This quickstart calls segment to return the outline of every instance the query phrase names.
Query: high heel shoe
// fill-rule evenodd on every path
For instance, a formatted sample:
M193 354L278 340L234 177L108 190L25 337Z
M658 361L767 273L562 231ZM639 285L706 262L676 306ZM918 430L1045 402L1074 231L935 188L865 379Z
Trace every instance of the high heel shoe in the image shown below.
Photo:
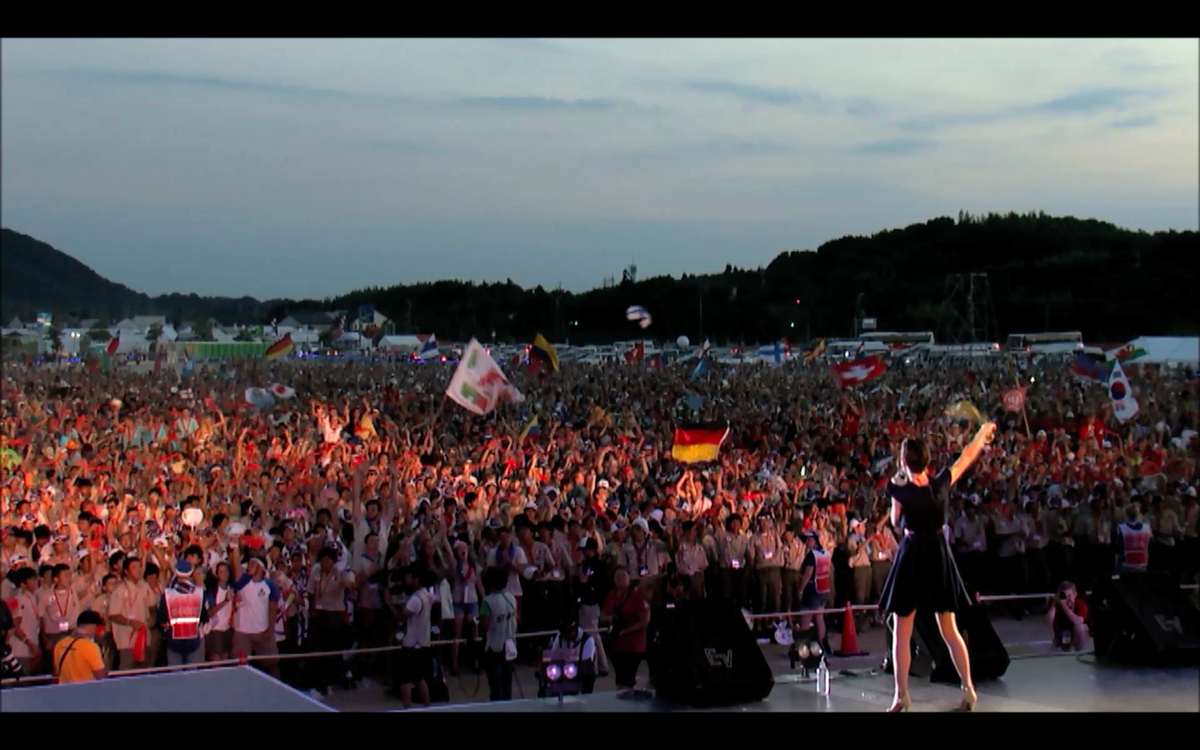
M977 702L977 695L974 689L972 688L963 687L964 698L957 710L961 712L972 712Z
M911 701L909 696L906 692L896 701L893 704L888 710L889 713L906 712L911 708Z

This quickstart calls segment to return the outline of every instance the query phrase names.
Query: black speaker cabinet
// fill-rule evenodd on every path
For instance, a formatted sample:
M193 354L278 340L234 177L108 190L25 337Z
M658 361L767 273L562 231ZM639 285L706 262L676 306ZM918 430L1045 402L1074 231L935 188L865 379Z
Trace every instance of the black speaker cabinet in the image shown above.
M730 600L702 599L682 602L657 609L652 613L648 643L648 657L652 684L659 698L693 707L727 706L764 700L774 687L773 673L736 603Z
M1010 660L1007 650L996 633L984 608L980 606L974 606L969 609L958 613L956 619L958 627L966 642L973 681L984 682L998 679L1006 673ZM947 648L941 636L934 612L918 612L914 622L912 673L928 676L932 682L959 685L960 680Z
M1098 585L1089 602L1091 606L1091 629L1097 655L1126 663L1164 667L1200 665L1200 612L1187 594L1172 581L1144 576L1124 576L1121 580L1107 580Z

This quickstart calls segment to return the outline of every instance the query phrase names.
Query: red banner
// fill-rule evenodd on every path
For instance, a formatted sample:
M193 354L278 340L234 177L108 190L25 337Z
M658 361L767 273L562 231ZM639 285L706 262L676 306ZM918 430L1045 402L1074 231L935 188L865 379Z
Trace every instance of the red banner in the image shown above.
M1015 388L1004 392L1002 399L1005 409L1012 412L1020 412L1024 408L1026 388Z

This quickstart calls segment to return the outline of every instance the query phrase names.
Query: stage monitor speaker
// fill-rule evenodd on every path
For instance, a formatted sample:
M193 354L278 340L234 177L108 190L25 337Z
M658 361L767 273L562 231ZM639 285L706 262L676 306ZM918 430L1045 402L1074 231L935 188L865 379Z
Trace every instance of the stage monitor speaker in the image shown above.
M735 705L764 700L774 687L773 673L736 602L722 599L702 599L682 602L656 609L652 614L648 642L648 657L652 684L659 698L697 708Z
M1123 662L1163 667L1174 666L1190 666L1200 663L1200 611L1185 592L1173 581L1144 576L1126 576L1121 579L1102 582L1091 597L1091 629L1097 656Z
M1007 650L995 631L983 606L974 606L957 614L956 619L959 630L967 644L972 679L976 682L984 682L998 679L1006 673L1010 660ZM927 674L932 682L959 685L960 680L947 647L940 634L935 613L918 611L914 624L913 644L915 649L913 666L918 674Z

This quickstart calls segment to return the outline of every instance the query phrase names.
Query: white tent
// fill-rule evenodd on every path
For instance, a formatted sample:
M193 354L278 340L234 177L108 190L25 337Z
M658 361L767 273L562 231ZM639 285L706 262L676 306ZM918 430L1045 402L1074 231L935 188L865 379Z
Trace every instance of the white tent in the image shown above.
M421 339L414 335L388 335L381 338L379 345L380 350L404 353L415 353L420 351L423 345Z
M1136 365L1149 364L1194 365L1200 363L1200 337L1167 337L1143 336L1129 342L1124 346L1106 352L1106 357L1111 360L1117 358L1119 354L1126 356L1125 362Z

